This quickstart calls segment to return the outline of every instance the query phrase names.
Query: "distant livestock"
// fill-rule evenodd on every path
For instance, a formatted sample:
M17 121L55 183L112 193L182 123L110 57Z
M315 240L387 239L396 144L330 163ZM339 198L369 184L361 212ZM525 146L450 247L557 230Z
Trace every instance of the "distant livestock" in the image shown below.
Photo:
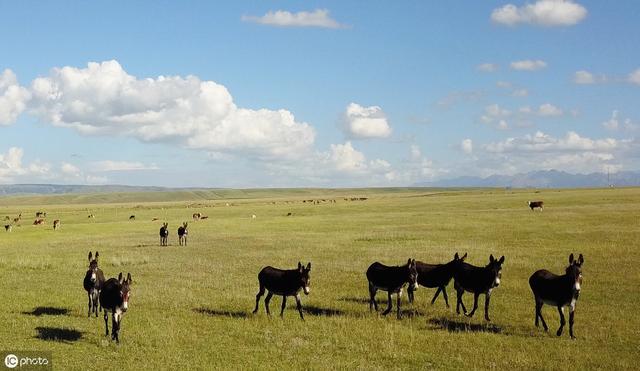
M569 307L569 331L571 339L575 339L573 329L575 308L581 290L582 278L582 272L581 268L584 262L583 254L580 254L577 260L574 260L574 255L570 253L569 260L569 266L566 267L564 275L557 275L543 269L537 271L530 277L529 282L531 288L534 295L535 303L535 326L538 327L540 318L542 323L544 330L548 332L548 327L542 315L542 306L545 304L556 306L558 310L560 318L560 326L555 335L561 336L565 322L563 308L568 305Z
M129 218L129 220L135 220L136 216L135 218L135 215L131 215Z
M204 215L200 217L200 220L205 220L209 218L209 217Z
M53 229L56 230L60 227L61 223L59 219L55 219L57 220L54 220L53 225Z
M12 227L9 223L9 225L5 225L4 227L6 232L10 232L12 231Z
M47 213L42 211L39 211L35 213L35 217L38 218L43 218L47 216Z
M188 227L188 223L184 221L183 226L178 227L178 231L179 245L182 246L187 246Z
M89 214L87 217L87 218L92 219L96 218L95 217L93 214Z
M378 305L375 297L378 290L388 291L388 304L387 309L381 315L387 315L392 309L392 294L397 294L397 318L401 319L401 311L400 307L402 291L403 287L408 284L408 290L413 291L417 290L418 273L416 269L416 263L415 259L409 259L406 265L400 266L387 266L375 261L368 269L366 274L369 284L369 291L370 297L369 304L370 312L375 306L375 310L378 311Z
M163 225L160 229L159 233L160 239L160 245L163 246L167 246L168 242L168 238L169 232L168 227L168 223L163 223Z
M153 219L152 217L152 222L155 221L159 220L159 218L155 217Z
M119 333L121 325L122 317L128 309L128 303L131 292L132 277L129 272L125 281L123 277L122 271L117 278L111 278L104 283L99 297L101 306L104 312L105 330L105 336L109 336L108 321L108 311L112 311L112 339L119 343Z
M254 214L252 214L251 218L254 219L256 219L258 217Z
M98 315L98 302L100 291L105 281L105 278L103 273L98 267L99 252L96 252L94 257L90 251L88 255L89 267L85 275L83 283L84 288L87 292L88 296L88 317L90 317L92 312L95 313L96 318Z
M258 312L260 299L267 289L268 292L265 301L266 314L270 315L269 302L274 294L282 296L282 302L280 315L282 318L286 304L286 300L287 296L294 296L296 300L297 309L302 320L304 320L301 299L299 293L301 289L307 296L309 292L311 262L309 262L305 268L299 261L297 269L288 270L284 270L268 266L262 269L258 275L259 285L260 287L256 299L254 314Z
M543 210L544 201L528 201L528 205L529 207L532 211L537 208L541 211Z
M194 221L200 220L202 218L202 214L200 213L193 213L192 217Z
M35 221L34 219L33 225L41 225L46 224L46 221L43 219L36 219Z
M446 287L454 276L455 273L462 265L467 256L466 252L461 258L456 251L453 260L445 264L429 264L418 261L416 261L416 268L418 275L418 284L421 286L431 288L437 288L437 290L431 301L432 306L441 292L442 292L446 306L449 307L448 296L447 297ZM413 303L413 297L414 295L412 290L408 290L409 301Z
M489 310L490 297L493 289L499 286L501 282L501 271L505 258L503 255L500 259L496 259L490 254L489 263L486 267L479 267L463 262L454 275L454 287L457 293L457 300L456 311L459 315L461 306L465 315L469 317L473 316L478 306L478 298L480 294L485 294L485 307L484 309L486 321L490 321ZM468 313L461 298L466 290L474 294L474 303L472 311Z

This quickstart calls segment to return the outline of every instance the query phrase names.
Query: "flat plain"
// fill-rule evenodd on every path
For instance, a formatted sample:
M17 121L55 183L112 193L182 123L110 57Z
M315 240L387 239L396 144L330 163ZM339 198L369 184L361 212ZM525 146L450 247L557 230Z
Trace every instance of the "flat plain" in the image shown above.
M640 317L636 314L640 296L640 188L575 190L417 189L194 190L178 192L6 197L0 198L0 217L22 215L22 221L10 233L0 232L0 350L52 351L54 369L285 369L462 369L638 369ZM403 297L403 319L369 312L365 271L374 260L397 266L411 258L434 263L450 261L455 252L468 253L469 264L486 265L490 255L506 257L500 287L491 295L491 323L484 322L482 306L472 319L456 314L453 284L447 287L452 308L446 308L441 296L433 306L428 303L436 290L420 288L413 306ZM584 282L576 312L575 341L569 340L568 327L560 338L555 336L559 314L547 305L542 309L551 332L534 327L534 304L527 278L540 267L563 274L570 253L584 253ZM100 251L100 266L108 278L131 272L134 281L129 310L123 319L119 346L104 336L103 316L87 318L87 296L81 284L87 267L87 253ZM275 296L271 303L272 317L265 315L263 302L257 315L251 314L258 289L257 274L264 265L293 269L299 262L312 262L310 295L302 297L307 319L301 322L291 298L283 319L278 316L281 299ZM184 221L190 222L188 247L179 247L175 230ZM158 229L165 220L171 231L168 248L159 246ZM525 202L536 199L545 200L544 212L530 211ZM47 211L47 225L32 226L36 211ZM194 212L208 216L207 220L191 221ZM51 229L54 218L63 221L59 231ZM378 293L379 303L386 305L386 294ZM470 308L473 296L465 294L465 304Z

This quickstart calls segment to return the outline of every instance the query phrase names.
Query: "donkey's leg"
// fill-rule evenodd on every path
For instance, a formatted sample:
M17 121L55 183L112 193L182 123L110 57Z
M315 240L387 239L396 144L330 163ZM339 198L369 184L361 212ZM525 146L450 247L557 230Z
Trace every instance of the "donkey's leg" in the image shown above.
M118 343L119 343L119 339L120 319L120 314L119 314L114 311L112 315L112 340L114 340Z
M401 319L401 303L402 289L400 289L397 294L397 318L400 319Z
M287 299L286 295L281 296L283 297L282 302L280 316L283 317L283 314L286 307L286 299Z
M431 301L431 305L433 305L434 304L442 289L441 287L438 287L436 292L434 296Z
M467 314L468 317L472 317L477 309L478 305L478 299L479 295L478 293L474 293L474 302L473 307L471 312Z
M462 304L464 312L466 313L466 309L464 309L464 306L462 302L462 296L464 292L464 290L459 287L455 287L457 296L456 311L457 314L460 314L460 307Z
M375 307L375 310L378 311L378 307L377 302L375 298L377 291L377 290L374 285L370 282L369 283L369 289L370 299L369 303L370 311L372 310L372 307Z
M265 291L265 287L261 284L260 283L260 287L259 291L256 296L256 301L255 308L253 311L254 314L258 312L259 304L260 299L263 294L264 296Z
M561 336L562 332L563 332L563 328L565 324L566 323L562 306L557 306L560 318L560 326L556 334L557 336Z
M570 308L569 319L569 328L570 336L572 339L576 339L573 332L574 317L575 307L575 299L574 299L571 304Z
M265 308L268 315L270 315L269 304L270 301L273 295L270 291L269 291L265 299Z
M543 327L545 331L548 331L548 327L545 320L544 319L542 313L542 308L544 303L541 300L539 304L538 314L539 318L542 323Z
M489 316L489 312L490 296L491 298L490 292L486 292L488 293L485 293L485 306L484 310L485 316L485 320L489 322L491 321Z
M387 309L381 314L383 315L387 315L392 309L392 294L391 290L389 291L388 292L388 304Z
M442 286L442 292L445 302L447 308L450 308L449 301L448 303L448 298L446 290L446 286Z
M109 335L108 322L108 310L106 309L104 309L104 313L105 331L105 336L107 336Z
M297 295L295 296L297 308L299 312L301 319L304 320L304 316L303 315L301 299L299 294L295 294Z
M92 290L88 291L88 317L92 316L91 315L91 311L93 303L92 302L92 296L91 291Z

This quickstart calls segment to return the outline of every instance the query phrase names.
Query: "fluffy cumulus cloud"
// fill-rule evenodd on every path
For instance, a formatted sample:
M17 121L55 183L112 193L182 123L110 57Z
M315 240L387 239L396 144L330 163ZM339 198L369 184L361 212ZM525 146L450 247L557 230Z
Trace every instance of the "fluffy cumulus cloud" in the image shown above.
M559 116L563 115L563 111L559 108L554 105L549 103L546 103L541 105L538 109L538 115L546 117Z
M491 19L494 23L510 26L514 26L520 24L530 24L550 27L553 26L569 26L577 24L587 16L587 9L583 6L571 0L539 0L533 3L528 3L519 7L513 4L507 4L499 8L492 10Z
M203 81L194 76L160 76L156 78L138 78L127 73L116 60L99 63L89 63L86 68L65 67L52 69L49 76L35 79L31 86L31 110L43 121L56 126L72 128L85 135L120 135L133 137L146 142L173 142L188 148L266 158L288 158L298 156L310 150L315 138L315 130L306 123L296 121L294 115L287 110L251 109L237 107L226 87L211 81Z
M638 85L640 85L640 68L637 69L628 75L628 81L631 83Z
M526 135L520 138L512 137L500 142L492 143L485 146L485 151L496 153L525 152L573 151L610 151L618 148L619 144L617 140L612 138L598 139L596 140L580 136L577 132L569 131L564 138L557 138L539 131L532 135Z
M621 130L630 131L630 132L638 130L640 127L637 123L632 122L631 118L624 118L626 119L619 118L619 110L613 110L610 118L602 123L602 125L605 129L613 131Z
M12 124L17 119L18 115L25 110L27 103L30 98L30 94L27 89L19 85L15 74L10 69L5 69L0 75L0 126Z
M596 79L594 75L593 74L589 72L584 70L580 70L580 71L575 72L573 81L577 84L592 84L596 83Z
M510 64L510 68L514 70L523 71L536 71L544 68L548 65L545 61L539 60L521 60L519 61L515 61Z
M331 18L329 10L325 9L317 9L313 11L302 11L295 13L283 10L271 11L262 16L242 16L242 20L246 22L252 22L264 25L280 27L310 27L331 28L333 29L345 27L337 21Z
M347 106L345 113L345 128L346 134L350 137L359 139L376 138L385 138L390 136L392 131L385 114L379 106L364 107L356 103L352 103Z
M14 147L10 147L6 153L0 153L0 182L3 183L15 182L28 177L42 179L49 179L51 176L51 165L39 161L35 161L27 165L23 164L23 160L24 152L22 148Z
M481 64L476 67L477 69L478 70L482 72L494 72L498 70L499 68L500 67L496 64L492 63L485 63Z
M462 141L460 146L462 151L467 154L472 154L473 150L473 144L472 139L467 138L467 139L462 140Z
M158 170L160 168L154 164L146 165L140 162L120 161L106 160L98 161L93 163L91 167L93 171L100 172L125 171L154 170Z

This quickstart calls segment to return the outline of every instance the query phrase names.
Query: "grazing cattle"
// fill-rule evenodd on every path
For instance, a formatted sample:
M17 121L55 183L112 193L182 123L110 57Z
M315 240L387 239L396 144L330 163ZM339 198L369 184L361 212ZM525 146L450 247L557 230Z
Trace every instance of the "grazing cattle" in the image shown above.
M471 265L467 263L461 263L461 265L454 274L454 287L457 293L457 300L456 311L459 315L461 305L465 315L472 317L478 306L478 298L480 294L485 294L485 319L490 322L489 313L489 306L491 293L494 288L498 287L501 281L501 271L505 258L503 255L499 260L490 255L489 264L484 267L479 267ZM474 294L474 305L472 311L468 313L461 298L466 290Z
M89 219L93 219L96 217L92 214L89 214L88 217Z
M200 219L201 219L202 215L201 213L194 213L192 216L193 220L196 221Z
M99 253L96 251L94 258L90 251L88 256L89 268L86 273L83 283L84 288L87 292L88 296L88 315L90 318L92 310L97 318L98 314L98 303L99 295L105 280L104 274L98 267L98 263Z
M135 218L135 215L131 215L129 218L129 220L135 220L136 216Z
M47 213L45 212L39 211L35 213L35 217L37 218L41 218L46 217Z
M535 303L535 326L538 327L539 319L541 320L545 331L549 331L547 325L542 315L541 307L545 304L556 306L558 310L560 318L560 326L555 335L561 336L565 323L565 319L563 310L564 306L569 305L569 331L571 339L575 339L573 331L574 315L576 304L580 293L582 281L582 273L581 268L584 262L583 254L580 254L577 260L574 260L574 254L569 255L569 265L565 270L565 275L557 275L543 269L537 271L530 277L529 282L531 288L534 295Z
M432 306L441 292L442 292L446 306L449 307L448 298L446 290L446 287L454 276L455 271L461 267L467 256L466 252L461 258L456 251L452 261L445 264L429 264L418 261L416 261L416 268L418 275L418 284L421 286L431 288L437 288L437 290L431 301ZM413 303L413 297L414 295L412 290L408 290L409 301Z
M119 332L120 330L122 317L128 309L128 303L131 293L131 288L132 281L130 272L124 281L122 271L117 278L111 278L105 282L100 293L100 304L104 312L105 330L105 336L109 336L108 321L108 311L112 311L112 339L119 343Z
M528 205L532 211L537 208L541 211L543 210L543 206L544 202L542 201L528 201Z
M187 245L188 227L188 223L184 221L183 225L178 228L179 245L182 246L186 246Z
M293 215L292 212L288 212L287 216L292 216Z
M53 229L56 230L60 227L61 223L59 219L55 219L57 220L54 220L53 225Z
M287 296L295 296L297 307L300 317L304 320L301 301L299 293L301 289L307 296L309 292L311 262L309 262L305 268L299 261L297 269L285 270L275 268L268 266L262 269L258 275L260 289L256 297L256 304L253 312L254 314L258 312L260 298L265 292L265 288L268 292L265 301L265 305L266 313L270 316L269 303L273 295L279 295L283 297L280 315L282 318L286 304L286 300Z
M256 219L258 217L254 214L252 214L251 218L254 219Z
M163 223L163 225L160 229L159 233L160 239L160 245L163 246L167 246L168 242L168 238L169 232L168 227L168 223Z
M205 220L209 218L208 216L201 216L200 220L201 218L201 220Z
M3 226L5 227L5 231L7 232L11 232L12 231L12 227L10 224L8 225Z
M416 269L416 263L415 259L409 259L406 265L400 266L387 266L377 262L373 263L368 269L366 274L369 284L369 291L370 297L369 306L371 311L374 306L378 312L378 305L375 297L378 290L388 291L388 308L381 314L386 315L392 310L392 299L391 297L393 293L397 294L397 318L401 319L401 312L400 305L401 301L402 289L405 284L409 285L408 290L415 291L417 290L418 273Z
M35 221L34 219L33 225L41 225L46 224L46 221L43 219L36 219Z
M14 218L13 221L14 224L16 224L20 222L21 218L17 217L19 218Z

